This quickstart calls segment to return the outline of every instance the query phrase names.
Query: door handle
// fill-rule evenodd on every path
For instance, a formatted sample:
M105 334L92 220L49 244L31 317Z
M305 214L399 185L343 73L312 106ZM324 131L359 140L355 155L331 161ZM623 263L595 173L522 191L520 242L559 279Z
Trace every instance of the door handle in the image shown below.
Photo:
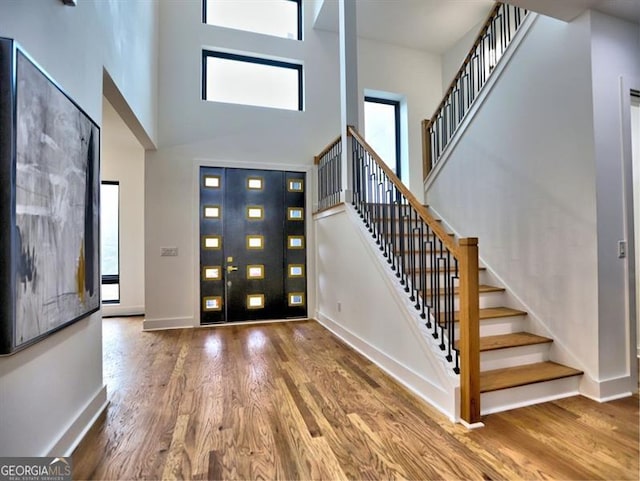
M234 266L227 266L227 272L230 273L238 270L238 267Z

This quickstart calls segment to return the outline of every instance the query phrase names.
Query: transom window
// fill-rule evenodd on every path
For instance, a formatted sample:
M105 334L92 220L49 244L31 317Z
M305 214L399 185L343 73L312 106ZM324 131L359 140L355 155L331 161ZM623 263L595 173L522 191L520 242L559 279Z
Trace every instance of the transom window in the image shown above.
M207 24L292 39L302 40L302 11L301 0L203 0L203 21Z
M302 65L298 64L255 57L204 50L203 55L203 90L202 94L204 100L291 110L303 110L303 78Z

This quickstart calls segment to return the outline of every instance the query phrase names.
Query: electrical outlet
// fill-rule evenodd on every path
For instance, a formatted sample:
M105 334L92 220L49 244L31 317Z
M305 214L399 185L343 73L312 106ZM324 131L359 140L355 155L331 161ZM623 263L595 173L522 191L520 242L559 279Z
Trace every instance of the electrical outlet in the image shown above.
M618 242L618 258L625 258L627 254L626 242L625 240L621 240L619 241Z
M338 302L337 305L337 311L340 312L341 312L341 302Z
M161 254L159 254L163 257L172 256L178 256L178 248L176 247L162 247L161 250Z

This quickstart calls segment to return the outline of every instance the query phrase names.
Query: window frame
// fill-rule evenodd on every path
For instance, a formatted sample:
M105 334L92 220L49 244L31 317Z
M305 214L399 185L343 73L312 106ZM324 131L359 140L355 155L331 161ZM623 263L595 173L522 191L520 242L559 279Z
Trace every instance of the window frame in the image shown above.
M114 275L103 275L101 271L101 285L104 284L109 285L118 284L118 299L103 300L101 294L101 304L109 305L114 304L119 304L121 301L120 267L120 252L121 254L120 236L120 181L101 180L101 185L115 185L118 187L117 208L117 212L118 254L117 258L118 268L118 274ZM102 251L101 253L101 262L102 260Z
M289 69L297 71L298 85L298 106L297 111L302 112L304 108L303 69L303 65L296 63L258 57L240 54L231 53L215 50L202 49L201 77L202 89L201 96L202 100L223 103L222 101L211 100L207 99L207 59L211 57L243 62ZM274 108L284 110L294 111L295 110L278 107L267 107L250 104L235 104L263 108Z
M287 40L293 40L295 39L290 39L283 37L247 30L237 29L232 27L228 27L217 25L207 23L207 0L202 0L202 24L209 25L224 28L228 28L245 32L247 32L279 38L283 38ZM295 40L300 41L303 41L303 13L302 0L284 0L289 1L296 3L297 7L297 37Z
M364 97L364 102L376 103L390 105L394 106L395 129L396 157L396 176L401 179L402 172L401 147L401 121L400 116L401 112L400 105L400 101L371 96L368 95ZM365 123L366 125L366 118Z

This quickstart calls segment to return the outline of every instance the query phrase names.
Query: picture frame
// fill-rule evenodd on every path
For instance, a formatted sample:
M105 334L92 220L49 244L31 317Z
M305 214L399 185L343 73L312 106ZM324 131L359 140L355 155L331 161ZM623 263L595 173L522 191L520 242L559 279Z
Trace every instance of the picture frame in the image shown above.
M0 38L0 186L0 290L0 355L13 354L100 310L100 237L99 224L100 202L100 127L13 39Z

